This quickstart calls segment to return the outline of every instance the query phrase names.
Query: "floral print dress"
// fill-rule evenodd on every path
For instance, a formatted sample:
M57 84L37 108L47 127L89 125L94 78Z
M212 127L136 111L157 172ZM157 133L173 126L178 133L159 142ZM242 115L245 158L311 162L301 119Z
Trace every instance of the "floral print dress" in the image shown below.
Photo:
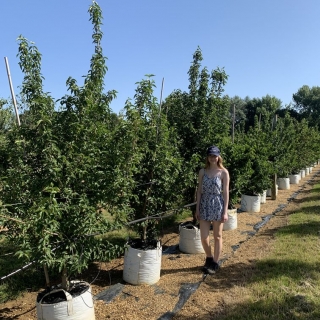
M221 172L211 178L207 175L206 170L203 175L202 184L202 191L200 204L199 211L201 220L212 221L222 221L222 216L224 205L224 200L222 194L222 189Z

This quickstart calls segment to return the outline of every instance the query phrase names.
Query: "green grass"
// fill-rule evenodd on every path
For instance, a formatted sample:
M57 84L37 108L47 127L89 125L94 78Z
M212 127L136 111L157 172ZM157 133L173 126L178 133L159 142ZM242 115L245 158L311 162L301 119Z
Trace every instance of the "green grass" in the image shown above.
M160 238L163 233L169 228L175 225L178 231L178 224L186 220L192 220L192 214L190 210L184 209L170 216L170 212L168 213L168 217L158 220L157 228L159 233ZM124 245L128 238L133 238L138 237L138 235L134 228L133 224L131 227L125 227L121 229L110 232L101 236L101 238L118 245ZM111 216L106 213L104 213L109 220Z
M229 320L262 320L266 319L273 320L291 319L312 320L320 320L320 202L319 198L320 189L320 185L315 185L313 189L314 192L303 202L299 211L295 212L288 217L288 225L277 232L274 246L271 252L268 256L257 263L257 269L254 276L244 288L245 298L239 303L235 304L228 308L227 315L219 317L220 319Z

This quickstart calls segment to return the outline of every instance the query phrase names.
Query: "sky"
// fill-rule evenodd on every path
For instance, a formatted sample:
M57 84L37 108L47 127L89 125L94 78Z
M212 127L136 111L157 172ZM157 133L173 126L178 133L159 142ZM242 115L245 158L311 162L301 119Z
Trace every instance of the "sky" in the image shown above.
M282 101L283 107L292 102L292 97L303 85L318 86L320 77L320 0L314 0L148 0L97 0L103 15L103 32L102 47L104 56L108 57L107 64L108 69L105 79L105 91L114 90L118 92L117 97L111 104L111 109L117 113L121 112L128 98L133 99L137 85L147 74L153 74L156 86L154 94L160 102L163 81L162 100L176 89L188 91L188 71L192 61L193 54L199 46L203 55L202 67L207 67L209 71L218 68L224 68L228 76L224 94L232 96L259 98L268 95L274 96ZM92 0L1 0L0 4L1 54L3 58L0 64L0 98L10 99L11 95L4 57L8 59L13 86L16 95L19 93L23 78L19 65L17 37L21 35L29 40L34 42L42 56L42 74L44 78L44 90L57 100L67 93L66 81L70 76L77 80L78 85L82 85L84 77L90 68L90 59L95 50L92 41L92 28L88 11Z

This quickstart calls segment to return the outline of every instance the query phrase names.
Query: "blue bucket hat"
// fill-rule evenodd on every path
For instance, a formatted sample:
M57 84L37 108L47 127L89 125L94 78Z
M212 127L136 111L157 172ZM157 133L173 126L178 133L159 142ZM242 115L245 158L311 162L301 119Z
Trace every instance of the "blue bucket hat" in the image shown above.
M218 147L214 146L210 146L207 150L207 156L211 155L220 156L220 151Z

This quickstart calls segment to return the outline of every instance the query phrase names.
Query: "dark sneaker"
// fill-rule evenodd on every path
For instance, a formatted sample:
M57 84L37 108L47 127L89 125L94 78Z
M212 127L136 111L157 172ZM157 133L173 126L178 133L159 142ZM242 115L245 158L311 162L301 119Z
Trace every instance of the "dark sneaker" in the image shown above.
M211 275L216 273L219 269L220 267L218 263L212 260L212 261L209 267L207 267L206 272Z
M204 271L202 272L208 273L207 270L211 265L214 261L213 262L213 257L207 257L205 263L205 264L202 269Z

